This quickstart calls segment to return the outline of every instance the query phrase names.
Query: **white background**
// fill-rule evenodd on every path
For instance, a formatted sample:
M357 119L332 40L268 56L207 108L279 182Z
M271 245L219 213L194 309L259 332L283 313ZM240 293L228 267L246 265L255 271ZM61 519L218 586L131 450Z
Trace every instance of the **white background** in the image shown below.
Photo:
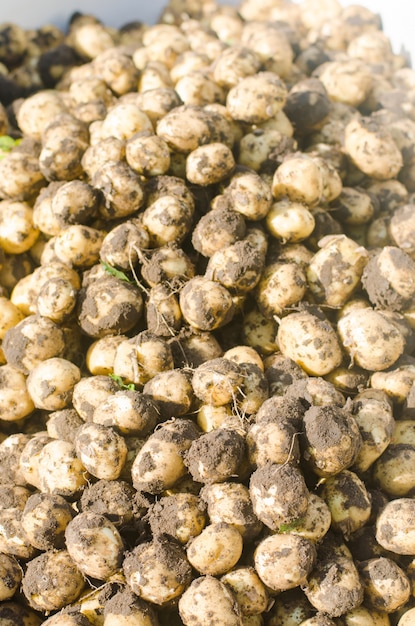
M93 14L100 18L106 24L117 27L128 21L139 20L148 23L156 21L162 8L166 4L165 0L0 0L0 22L12 21L25 28L38 27L48 22L55 23L61 27L65 27L72 12L76 10ZM367 7L382 16L384 32L390 37L395 52L400 54L402 47L411 55L413 68L415 65L415 0L342 0L343 5L359 4ZM229 4L238 4L238 0L223 0Z

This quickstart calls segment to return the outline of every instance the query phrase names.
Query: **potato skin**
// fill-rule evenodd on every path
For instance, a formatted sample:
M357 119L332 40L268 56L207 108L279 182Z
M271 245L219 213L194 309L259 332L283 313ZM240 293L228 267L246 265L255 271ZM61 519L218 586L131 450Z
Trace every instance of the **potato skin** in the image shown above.
M234 597L227 586L212 576L203 576L195 579L181 597L178 604L179 612L185 626L228 626L239 626L241 622L240 612Z

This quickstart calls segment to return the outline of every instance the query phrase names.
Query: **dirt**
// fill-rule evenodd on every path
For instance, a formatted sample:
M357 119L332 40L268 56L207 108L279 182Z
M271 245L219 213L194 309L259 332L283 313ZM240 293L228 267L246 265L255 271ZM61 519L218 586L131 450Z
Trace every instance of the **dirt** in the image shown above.
M91 511L104 516L112 522L116 527L120 527L124 526L132 521L134 514L134 500L135 490L127 483L121 480L111 481L102 479L95 483L89 484L84 491L78 504L80 512Z
M219 429L207 433L201 436L193 442L186 456L185 461L193 478L198 482L209 484L216 482L221 482L236 474L244 456L245 448L244 438L240 434L235 431L224 429Z
M379 255L375 255L368 262L363 272L361 282L369 297L371 303L376 307L383 310L401 311L408 307L412 301L412 298L406 299L396 290L387 277L382 274L378 264ZM388 255L397 271L407 272L412 275L414 271L414 261L406 254L398 248L388 246Z

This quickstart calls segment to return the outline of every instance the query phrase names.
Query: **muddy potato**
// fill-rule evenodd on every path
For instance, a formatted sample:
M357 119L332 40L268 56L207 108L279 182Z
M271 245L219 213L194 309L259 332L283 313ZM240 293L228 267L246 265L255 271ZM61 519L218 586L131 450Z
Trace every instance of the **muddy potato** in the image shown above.
M26 98L20 107L17 116L17 121L20 128L26 136L32 137L36 139L41 139L42 132L53 118L67 110L61 95L57 91L51 90L44 90L27 98Z
M255 515L269 528L274 531L280 531L301 520L306 513L309 501L309 493L302 474L298 468L290 464L279 464L269 463L256 469L251 475L249 483L249 490Z
M238 394L239 389L243 383L243 373L240 365L229 360L224 357L220 357L205 362L198 366L193 373L192 382L192 386L195 394L202 402L216 406L220 406L225 405L235 400Z
M167 538L158 537L152 541L141 544L128 553L123 562L123 570L128 584L134 593L146 601L158 605L164 605L179 597L191 582L192 574L192 569L181 546Z
M262 528L262 524L254 514L251 500L248 488L243 483L226 481L221 483L214 483L204 486L200 493L202 500L206 503L208 516L211 523L216 524L225 523L231 525L239 531L245 542L257 536L260 532Z
M323 195L323 176L320 168L313 158L305 154L299 153L287 158L283 162L276 170L273 176L272 183L272 193L275 200L280 200L284 197L288 197L292 202L303 203L309 207L313 206L321 200Z
M39 458L44 446L53 439L48 434L43 431L38 431L29 440L21 452L18 462L20 471L26 483L39 489L40 485L38 468Z
M66 320L71 314L75 308L77 293L70 281L64 279L57 278L48 280L43 286L36 301L36 310L39 315L49 318L56 323L60 323Z
M365 602L374 609L391 613L403 606L408 600L410 596L410 585L409 580L403 570L396 562L391 559L383 557L371 559L359 563L359 572L363 584L365 595Z
M392 366L402 354L404 349L404 339L402 333L386 318L378 311L371 308L365 308L351 311L338 321L338 332L341 342L355 364L369 371L382 371Z
M291 313L280 320L277 336L278 344L283 355L290 358L303 368L308 374L316 376L323 376L339 366L342 360L341 348L335 332L333 328L323 314L319 310L306 311Z
M226 427L215 430L203 434L192 442L185 456L185 461L190 473L195 481L207 484L225 481L236 475L244 457L245 447L243 436L235 430L228 429Z
M109 376L103 375L95 375L81 378L81 380L74 386L72 400L73 405L79 416L86 422L92 421L94 411L96 407L118 391L119 391L119 384Z
M29 490L22 486L13 485L7 483L2 486L0 501L0 549L1 553L12 555L19 559L27 560L33 558L36 551L26 536L21 523L22 514L27 501L31 494Z
M415 485L414 461L415 457L415 446L408 444L397 444L391 443L379 458L374 462L372 470L374 483L385 493L389 496L394 498L409 497L413 492Z
M298 438L294 427L286 423L271 420L267 421L264 420L253 424L249 427L246 437L247 451L248 459L252 466L259 467L269 463L275 463L298 462L300 457L300 452Z
M33 210L28 203L9 200L2 200L0 203L0 245L5 252L11 254L20 254L27 251L32 247L39 235L39 231L35 226L33 222Z
M104 626L133 626L137 624L140 626L157 626L158 622L157 617L150 604L141 600L133 593L127 589L122 588L105 603L104 608Z
M32 546L43 551L65 548L65 538L64 536L66 527L76 514L69 504L62 496L37 492L31 495L28 499L22 514L21 522L24 531Z
M261 580L266 586L274 591L283 591L305 584L313 568L316 557L316 550L313 543L299 536L287 533L289 534L273 534L260 541L254 552L254 561L256 570Z
M192 243L194 248L204 256L211 257L214 253L222 250L244 238L246 234L246 224L243 215L230 208L226 199L221 207L218 203L200 219L194 228L192 235Z
M362 480L354 473L348 470L344 470L337 475L328 477L325 481L321 490L320 495L324 500L330 509L332 520L332 527L342 532L347 541L350 534L363 527L368 521L371 514L371 498Z
M65 348L64 335L62 329L49 318L34 315L30 315L6 332L2 345L3 350L9 365L17 369L26 375L36 366L46 359L57 357L61 357Z
M415 228L413 204L409 203L399 207L394 211L389 223L388 230L393 243L410 255L413 259L413 254L415 250Z
M46 359L33 367L27 379L27 389L36 408L52 411L60 410L65 408L70 404L74 387L81 380L81 371L77 366L68 360L59 357L55 357L50 359Z
M124 335L112 335L95 340L89 347L86 354L86 366L88 370L93 376L98 375L109 375L113 373L113 367L117 346L124 340L128 338Z
M35 409L34 404L30 394L27 388L26 377L21 371L6 362L5 364L0 366L0 418L5 421L18 421L27 416Z
M245 567L241 566L230 571L222 576L221 581L230 588L235 597L243 615L246 616L259 615L267 609L269 598L267 590L253 567Z
M413 521L415 513L415 506L413 498L395 498L386 504L377 517L376 522L376 539L382 547L396 554L411 555L415 554L415 534L413 530Z
M38 467L40 490L45 493L60 495L64 497L76 497L82 490L88 482L88 473L80 460L78 459L74 445L70 441L54 440L44 446L39 456Z
M235 161L232 153L229 147L221 143L210 143L197 148L187 156L186 165L186 176L190 183L204 186L218 183L222 180L230 176L235 166Z
M230 89L238 84L240 80L248 76L253 75L260 69L260 62L255 52L248 47L236 45L226 48L218 57L213 64L213 78L217 84L227 89Z
M415 263L409 255L403 250L394 246L386 246L378 253L370 259L364 270L362 278L362 284L366 291L372 304L377 307L391 309L397 311L403 310L412 304L415 293Z
M283 107L285 103L287 95L286 87L278 75L271 71L263 71L251 76L244 78L235 86L229 90L226 101L226 105L233 119L253 124L264 122L280 111ZM260 98L257 96L261 94Z
M258 307L264 315L268 318L281 315L285 310L299 303L303 298L306 292L307 286L306 275L302 267L296 263L276 262L265 267L260 277L256 291Z
M184 592L180 598L178 604L179 614L185 626L209 626L213 623L227 624L229 626L238 626L241 622L241 616L239 607L235 601L235 598L227 586L216 578L208 575L196 578Z
M83 492L81 497L78 502L78 507L80 512L91 511L106 517L119 529L123 529L127 527L141 516L142 512L139 504L135 498L135 491L131 485L121 479L113 480L100 479L96 482L89 484Z
M180 244L190 232L192 225L194 211L193 205L183 201L172 195L161 196L152 203L147 205L142 217L144 226L148 231L150 238L150 243L152 247L160 247L169 244Z
M190 412L195 400L193 389L191 383L191 378L189 374L179 369L173 369L155 375L152 379L145 384L143 388L143 393L151 397L159 413L159 420L163 421L172 417L177 417L185 415Z
M387 396L382 392L378 393L370 390L364 390L353 398L352 410L353 416L359 428L362 438L362 444L357 456L352 467L353 471L364 472L369 469L391 443L396 423L393 417L392 408Z
M164 535L168 535L179 541L180 544L185 545L193 538L200 534L206 524L207 519L204 505L199 496L189 493L177 493L162 497L150 506L148 513L148 519L153 536Z
M313 406L306 411L303 418L305 442L304 441L303 455L305 459L311 466L314 472L319 476L326 477L337 474L352 465L356 459L361 446L362 440L358 425L352 414L348 410L333 406Z
M25 447L31 438L30 434L17 433L7 436L3 435L0 445L0 461L1 465L4 469L3 473L0 477L0 484L3 485L12 483L13 484L24 486L26 485L26 481L20 469L20 457Z
M384 127L379 126L374 119L367 117L356 118L349 122L345 129L345 148L346 152L358 168L365 174L370 177L375 179L386 180L397 176L403 164L402 154L393 139L389 131Z
M390 368L386 371L374 372L370 379L372 388L377 389L387 394L390 399L400 405L404 404L408 398L415 379L415 370L413 362L398 361L397 366Z
M11 599L19 588L23 574L22 570L16 558L11 555L4 554L0 554L0 596L1 602Z
M82 574L104 581L121 567L124 548L123 540L115 526L105 517L90 511L79 513L66 527L65 534L67 549L71 557Z
M77 430L74 442L77 456L88 472L99 479L115 480L119 477L123 468L127 455L127 446L124 439L114 428L96 423L86 423Z
M121 377L127 383L139 385L143 385L159 373L174 369L174 362L171 348L165 339L154 334L148 331L144 331L120 343L116 350L113 366L114 371L114 375Z
M329 235L318 242L320 249L311 259L306 273L308 286L316 300L329 306L338 307L343 306L358 286L369 257L367 251L350 238L343 235Z
M99 255L101 261L112 267L119 268L126 271L131 271L132 267L135 267L142 258L142 249L147 249L150 244L150 238L147 231L138 219L132 218L129 220L125 221L111 229L105 236L102 242Z
M180 330L182 323L182 316L181 311L176 293L170 287L160 284L155 286L150 290L146 304L146 317L148 330L154 334L168 337L172 337Z
M191 326L199 330L206 331L211 331L221 327L228 323L234 314L234 304L230 293L226 288L219 284L202 276L196 276L188 281L180 291L179 302L183 317Z
M131 474L134 487L139 491L157 494L173 487L182 478L188 473L183 460L183 453L190 448L192 442L198 438L199 430L193 421L183 419L167 422L153 432L140 449L133 462L131 469Z
M159 420L159 410L157 404L153 400L151 396L134 390L124 389L120 389L98 405L93 412L92 421L103 426L116 428L122 435L130 435L145 436L151 432Z
M142 131L131 136L126 143L126 160L129 166L137 173L146 176L156 176L165 174L170 169L170 151L166 143L162 138L148 132Z
M191 565L202 575L212 575L216 576L224 574L233 568L239 560L242 554L243 542L241 535L238 530L231 525L224 522L208 524L197 537L191 540L186 549L187 557Z
M115 161L111 160L100 164L91 175L91 185L96 189L102 192L103 200L99 207L99 215L106 220L113 220L125 218L134 214L144 203L144 185L142 179L123 159Z

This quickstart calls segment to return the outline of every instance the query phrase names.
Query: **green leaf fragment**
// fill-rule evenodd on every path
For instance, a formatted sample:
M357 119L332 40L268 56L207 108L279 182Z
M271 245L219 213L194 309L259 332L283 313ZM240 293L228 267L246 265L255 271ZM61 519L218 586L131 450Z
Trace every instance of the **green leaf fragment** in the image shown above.
M134 391L136 390L135 386L136 385L132 383L128 384L125 384L122 377L114 374L110 374L109 377L117 383L120 387L120 388L129 390Z
M301 517L296 519L289 523L280 525L277 532L282 533L288 532L292 531L296 529L304 523L304 517Z
M115 268L104 262L100 262L105 271L109 274L121 280L128 282L133 282L125 273Z
M6 135L2 135L4 136L0 136L0 159L3 159L13 148L21 143L21 139L14 139L13 137Z

